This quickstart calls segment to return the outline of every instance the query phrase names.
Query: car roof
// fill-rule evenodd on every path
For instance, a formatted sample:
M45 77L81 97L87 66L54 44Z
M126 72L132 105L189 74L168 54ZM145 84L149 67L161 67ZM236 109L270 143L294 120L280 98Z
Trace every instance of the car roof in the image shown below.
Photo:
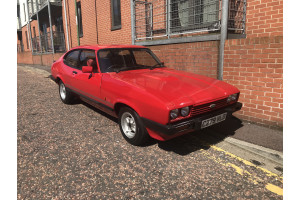
M102 49L115 48L145 48L147 47L136 45L85 45L81 46L77 46L72 48L71 50L78 49L89 49L98 50Z

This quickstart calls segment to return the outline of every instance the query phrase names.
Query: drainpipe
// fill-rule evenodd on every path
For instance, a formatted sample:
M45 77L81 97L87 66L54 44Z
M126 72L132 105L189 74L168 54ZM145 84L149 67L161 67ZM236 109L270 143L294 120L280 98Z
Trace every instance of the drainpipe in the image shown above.
M62 0L64 1L64 8L65 20L66 28L65 26L66 30L66 34L67 44L67 49L69 50L70 49L69 42L69 37L68 24L67 20L66 7L66 0Z
M38 24L39 39L40 53L42 53L42 47L41 34L40 29L39 14L39 10L37 9L39 9L38 5L38 1L36 0L36 12Z
M52 49L53 55L55 53L54 48L53 34L52 25L52 19L51 14L50 1L48 0L48 6L49 20L50 29L51 37L52 48L53 50Z
M80 46L79 31L78 23L77 8L77 0L74 0L75 4L75 15L76 19L77 33L77 38L78 46Z
M96 1L98 0L95 0L95 12L96 24L96 28L97 40L97 44L99 44L99 42L98 39L99 41L98 36L98 25L97 12L97 6Z
M132 35L131 36L133 46L135 43L135 0L131 0L131 33Z
M28 21L27 22L28 36L30 39L29 45L31 49L31 50L33 54L32 41L31 27L29 13L29 8L28 3L29 1L28 0L26 1L27 9L27 15Z
M219 80L223 80L223 74L224 56L224 52L225 42L227 38L228 20L228 15L229 5L228 0L222 0L222 10L221 27L220 43L219 50L218 67L218 78Z

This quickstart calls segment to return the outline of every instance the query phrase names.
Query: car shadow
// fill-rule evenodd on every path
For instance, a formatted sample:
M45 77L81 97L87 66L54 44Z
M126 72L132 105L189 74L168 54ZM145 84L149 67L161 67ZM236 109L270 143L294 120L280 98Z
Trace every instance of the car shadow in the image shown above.
M196 151L202 149L206 150L210 148L210 146L218 143L222 141L226 138L235 134L235 131L243 126L242 121L234 116L228 119L224 122L205 129L200 131L196 131L173 139L168 141L158 141L158 147L166 151L171 151L177 154L184 156Z

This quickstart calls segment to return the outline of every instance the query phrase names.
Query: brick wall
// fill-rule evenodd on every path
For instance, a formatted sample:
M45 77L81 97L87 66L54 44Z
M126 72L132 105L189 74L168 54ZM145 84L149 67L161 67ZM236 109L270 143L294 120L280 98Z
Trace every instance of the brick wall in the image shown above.
M247 0L247 15L246 17L247 21L246 26L247 34L247 38L259 37L263 37L282 36L283 34L283 0Z
M211 77L216 79L217 73L218 52L218 48L219 42L217 41L213 41L209 42L202 42L179 44L153 46L150 47L153 52L164 62L166 66L174 69L187 71Z
M247 39L228 40L225 45L224 76L224 80L238 87L241 91L240 101L244 103L244 107L237 115L241 118L263 124L282 127L283 123L283 0L248 0L247 11Z
M95 0L86 0L81 2L82 13L83 33L83 37L80 38L80 45L103 44L131 44L131 18L130 1L126 0L121 0L121 29L112 31L111 28L111 10L110 6L111 2L110 0L100 1L96 1L96 12L95 9ZM78 46L77 39L77 30L75 14L75 6L74 1L70 0L66 0L67 5L68 25L69 29L70 45L72 47Z
M25 52L30 51L31 51L30 46L30 38L28 36L28 31L27 26L28 25L22 27L22 37L23 41L24 49Z
M18 51L17 56L17 63L28 64L32 64L33 62L32 58L32 54L31 51L27 51L25 52L19 53Z
M93 0L86 0L81 2L82 26L83 30L83 35L80 39L80 45L86 45L97 44L97 35L96 24L95 5L95 1ZM69 33L70 46L71 48L77 46L78 46L77 37L77 29L75 13L75 5L74 1L70 0L66 0L67 6L66 10L67 14L68 25ZM64 12L63 10L63 20L65 24ZM67 32L64 29L65 33Z
M110 5L111 1L110 0L107 0L103 1L97 1L98 25L98 30L99 44L131 44L131 16L130 1L128 0L121 0L121 28L122 29L118 30L111 31L111 9Z

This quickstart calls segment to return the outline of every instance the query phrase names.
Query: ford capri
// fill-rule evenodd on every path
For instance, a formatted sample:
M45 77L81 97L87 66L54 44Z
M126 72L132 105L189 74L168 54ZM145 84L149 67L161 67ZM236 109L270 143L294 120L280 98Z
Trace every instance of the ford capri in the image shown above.
M225 82L204 76L182 71L175 70L165 66L151 50L143 46L129 45L106 45L100 46L96 45L94 46L84 46L76 47L67 52L60 58L54 62L51 68L52 78L58 85L59 96L62 102L66 104L72 104L74 99L79 98L89 104L114 117L118 118L118 123L123 136L131 145L142 145L151 137L157 140L164 141L194 131L203 129L218 123L226 123L226 119L230 118L233 112L240 110L243 104L238 101L240 91L235 87Z

